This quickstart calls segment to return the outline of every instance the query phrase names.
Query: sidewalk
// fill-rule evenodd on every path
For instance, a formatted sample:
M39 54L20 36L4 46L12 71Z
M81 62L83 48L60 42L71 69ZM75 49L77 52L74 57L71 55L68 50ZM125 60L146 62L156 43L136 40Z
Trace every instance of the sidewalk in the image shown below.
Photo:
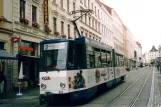
M4 95L3 98L3 102L4 103L0 104L0 107L38 107L39 103L39 87L35 87L37 88L32 88L21 92L23 95L20 97L16 96L17 92L12 92L11 94L9 93Z
M161 75L159 71L155 68L154 77L154 90L153 103L153 107L161 107Z

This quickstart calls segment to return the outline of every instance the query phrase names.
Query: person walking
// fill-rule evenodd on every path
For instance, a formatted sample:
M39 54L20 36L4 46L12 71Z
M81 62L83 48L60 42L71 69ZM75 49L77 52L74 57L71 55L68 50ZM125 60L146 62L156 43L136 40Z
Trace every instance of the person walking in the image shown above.
M3 73L4 72L0 72L0 103L2 103L2 96L4 93L4 87L5 77Z

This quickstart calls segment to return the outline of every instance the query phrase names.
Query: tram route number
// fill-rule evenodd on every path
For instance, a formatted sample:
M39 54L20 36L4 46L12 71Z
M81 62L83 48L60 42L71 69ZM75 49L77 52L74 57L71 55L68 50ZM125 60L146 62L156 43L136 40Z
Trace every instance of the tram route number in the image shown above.
M63 93L63 91L59 91L59 93Z

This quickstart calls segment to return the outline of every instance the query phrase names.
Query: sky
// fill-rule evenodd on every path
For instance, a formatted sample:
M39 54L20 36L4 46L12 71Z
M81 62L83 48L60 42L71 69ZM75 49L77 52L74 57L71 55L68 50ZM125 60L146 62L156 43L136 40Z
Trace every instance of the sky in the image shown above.
M117 13L123 22L129 29L134 37L136 41L140 42L142 46L142 53L149 52L153 45L158 49L158 47L161 43L161 0L100 0L100 1L113 8L114 8Z

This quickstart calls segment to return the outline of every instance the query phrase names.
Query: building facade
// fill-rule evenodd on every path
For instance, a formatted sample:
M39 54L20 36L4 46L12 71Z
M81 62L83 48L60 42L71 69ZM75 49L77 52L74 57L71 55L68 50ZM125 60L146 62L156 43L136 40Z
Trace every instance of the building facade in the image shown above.
M157 59L158 56L159 58L159 51L154 47L156 46L152 46L151 50L148 52L148 58L149 62L148 60L149 63L152 62Z
M137 50L136 48L137 52L137 66L140 66L142 63L142 47L140 43L138 42L136 42L136 46Z
M148 59L148 53L144 53L142 56L142 61L144 65L148 65L150 63Z
M2 57L3 56L2 51L3 51L7 52L3 54L11 54L12 52L11 44L10 39L10 38L12 35L13 34L12 29L13 24L12 23L12 9L11 11L12 3L9 1L11 0L0 0L0 57ZM6 76L7 80L5 83L5 90L7 90L11 87L9 87L11 83L10 80L11 82L12 76L12 72L11 67L13 63L14 63L16 62L11 63L7 63L7 61L0 58L0 72L1 72Z
M110 46L113 48L114 48L113 39L113 26L112 13L111 15L112 8L111 8L108 6L102 3L101 19L101 42Z
M128 66L128 51L127 47L128 49L127 44L127 28L124 24L123 26L123 47L124 53L125 59L124 57L125 65L126 66Z
M136 67L137 57L136 44L134 36L132 34L128 28L127 29L127 43L128 57L128 66L131 68L135 68Z
M48 13L50 13L49 22L51 22L50 26L52 30L53 35L54 34L58 33L58 35L55 35L55 36L67 38L71 37L74 38L76 37L76 30L75 32L74 27L72 23L71 22L73 19L74 21L74 16L72 16L71 17L70 12L76 10L77 8L78 1L74 0L51 0L49 4L49 6L51 9L52 10Z
M19 57L19 61L18 64L14 64L13 67L13 79L16 79L18 76L18 72L20 68L20 63L23 62L23 70L24 80L27 82L28 86L32 86L36 85L37 80L39 77L39 72L38 59L40 55L39 48L40 50L40 44L39 46L40 41L44 40L45 39L50 39L54 38L54 35L51 34L50 25L51 27L50 19L50 17L49 19L51 9L49 8L48 7L48 0L12 0L12 5L11 7L13 15L12 14L13 30L13 34L11 37L11 38L15 37L19 37L20 39L20 41L16 43L12 42L11 43L12 54Z
M158 46L159 57L161 57L161 45Z
M77 4L78 10L89 9L90 9L94 12L91 14L87 14L80 18L80 20L78 22L78 27L81 35L94 40L101 42L101 3L97 0L78 0L78 6Z
M123 22L122 21L114 9L113 8L111 14L112 12L113 25L113 37L114 49L119 53L124 55L123 44Z

